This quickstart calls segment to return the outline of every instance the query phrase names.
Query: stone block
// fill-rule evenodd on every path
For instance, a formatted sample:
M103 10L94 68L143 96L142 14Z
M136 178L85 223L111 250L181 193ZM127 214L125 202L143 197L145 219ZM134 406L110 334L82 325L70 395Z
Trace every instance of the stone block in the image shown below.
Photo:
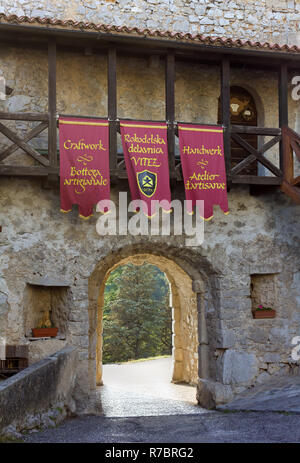
M231 349L225 351L224 355L218 359L217 363L218 371L218 378L223 384L242 385L250 385L254 380L258 372L258 364L256 356L254 353L239 352Z
M250 340L256 343L261 343L263 344L267 342L268 338L268 332L267 332L260 328L256 326L254 326L249 330L249 334L248 336L249 340Z
M197 400L199 405L207 409L214 409L218 405L224 404L232 400L234 396L231 386L218 383L210 380L200 379L197 386Z
M276 353L265 353L262 358L265 363L274 363L279 362L281 361L281 357L280 354Z
M37 424L40 426L45 424L42 418L43 413L53 411L60 403L62 407L68 408L72 398L76 377L77 355L76 349L70 346L66 346L61 350L29 367L0 384L0 433L5 433L5 429L11 425L22 431L30 429Z
M195 5L195 13L200 16L203 15L205 15L206 11L206 8L208 8L204 5Z
M3 316L9 311L9 305L7 301L7 295L2 293L0 293L0 315Z
M240 20L243 19L244 19L244 13L241 11L236 11L235 15L236 13L236 18Z
M16 112L25 110L31 102L31 97L30 97L26 95L15 95L8 98L7 103L7 108L9 112Z
M183 371L183 367L182 362L175 361L174 365L172 381L176 382L177 381L181 381L182 379Z
M193 280L192 283L192 288L193 292L198 293L205 293L205 287L203 281L199 280Z
M248 15L247 17L247 21L250 22L248 23L254 25L258 23L258 18L256 16L252 15Z
M205 17L200 20L200 24L205 25L213 25L214 23L214 21L213 20L208 18L209 17Z
M64 348L66 344L66 340L52 339L48 339L46 340L39 340L33 341L29 343L29 365L33 364L47 357Z
M220 26L224 26L229 25L229 21L228 19L220 18L219 22Z
M268 262L260 262L255 264L251 264L250 267L250 274L271 274L280 273L282 270L282 261L280 260L275 260L274 258L274 261Z
M177 348L182 348L182 344L181 337L179 336L173 335L173 345Z
M281 368L278 364L269 364L268 367L268 371L270 375L272 375L278 373Z
M175 349L174 351L174 355L175 361L177 361L182 362L183 360L183 353L182 349L178 348L180 349Z
M232 19L236 16L235 15L233 12L229 11L228 11L224 13L224 18L231 19Z
M276 345L276 346L280 345L283 346L287 344L289 345L290 343L290 337L287 329L285 328L281 328L273 327L270 332L269 339L270 343Z
M258 384L262 384L266 382L271 379L270 374L266 372L261 372L263 373L260 373L256 380Z
M217 337L216 348L227 349L234 347L236 341L236 337L233 331L227 329L223 329L217 332Z

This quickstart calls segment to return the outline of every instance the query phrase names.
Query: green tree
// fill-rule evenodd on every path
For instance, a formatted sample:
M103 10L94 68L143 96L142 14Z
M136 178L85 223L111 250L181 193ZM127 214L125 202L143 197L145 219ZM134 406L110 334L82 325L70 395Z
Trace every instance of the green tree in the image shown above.
M172 315L169 305L169 284L164 274L155 266L148 264L137 266L129 264L119 267L111 273L106 284L104 299L103 331L104 343L103 359L104 363L123 361L158 355L170 354L172 349L171 330Z

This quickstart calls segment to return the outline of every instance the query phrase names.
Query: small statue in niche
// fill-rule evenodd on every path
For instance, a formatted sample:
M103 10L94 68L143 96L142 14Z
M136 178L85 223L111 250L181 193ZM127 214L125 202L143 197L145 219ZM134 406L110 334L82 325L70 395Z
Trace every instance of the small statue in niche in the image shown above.
M32 333L34 337L56 337L58 333L58 328L54 326L52 322L51 323L50 312L48 311L44 313L44 314L40 320L37 327L36 328L32 328Z
M48 311L46 311L43 315L39 322L37 326L37 328L50 328L52 327L52 323L50 319L50 312Z

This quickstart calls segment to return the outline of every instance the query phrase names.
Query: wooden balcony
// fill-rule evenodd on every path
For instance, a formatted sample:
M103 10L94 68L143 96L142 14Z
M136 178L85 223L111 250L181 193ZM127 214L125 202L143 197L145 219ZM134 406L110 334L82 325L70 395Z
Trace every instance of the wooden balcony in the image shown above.
M168 142L170 177L173 182L182 182L180 158L176 154L177 123L175 119L175 72L176 60L184 58L198 62L202 59L207 63L212 62L214 66L219 63L221 89L215 91L221 94L221 122L224 128L224 145L228 187L235 183L279 186L284 192L300 203L299 178L294 176L294 153L300 162L299 136L288 127L288 70L300 67L300 60L291 62L289 57L278 56L268 54L266 59L262 53L254 56L240 50L236 53L225 48L213 53L213 62L208 49L201 49L201 53L197 55L194 50L184 52L180 49L170 48L155 42L156 49L144 47L142 39L139 44L135 40L135 50L149 55L157 53L165 59L165 119L168 129ZM4 121L8 120L38 122L22 139L2 122L0 122L0 132L13 143L0 153L0 176L48 177L52 179L59 178L59 154L57 148L57 122L58 116L56 108L56 56L59 38L52 35L47 38L43 37L43 46L47 46L48 54L48 113L8 113L0 112L0 120ZM248 61L250 66L261 67L268 65L272 71L277 70L278 80L279 128L230 125L230 67ZM102 116L109 119L109 129L110 151L109 155L111 178L113 182L127 178L124 160L118 149L117 139L119 128L117 105L117 63L118 53L129 53L128 44L125 52L122 48L121 37L118 42L104 44L101 52L107 55L107 67L108 99L107 114ZM27 166L6 164L8 157L20 149L33 159L35 165ZM48 142L46 152L42 153L28 143L47 129L48 131ZM243 148L246 155L242 161L232 167L231 158L231 141ZM242 172L255 161L268 170L268 175L246 175ZM273 137L257 149L252 146L243 138L243 134L253 134L261 138ZM266 157L266 153L277 145L279 154L277 165ZM87 118L94 117L88 114Z

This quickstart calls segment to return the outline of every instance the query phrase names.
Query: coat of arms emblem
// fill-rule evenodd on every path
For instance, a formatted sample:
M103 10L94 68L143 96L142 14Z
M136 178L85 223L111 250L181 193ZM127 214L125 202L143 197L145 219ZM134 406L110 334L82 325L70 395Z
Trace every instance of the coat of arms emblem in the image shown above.
M146 170L141 172L137 173L137 180L140 191L146 196L149 197L153 196L156 190L157 184L157 174Z

